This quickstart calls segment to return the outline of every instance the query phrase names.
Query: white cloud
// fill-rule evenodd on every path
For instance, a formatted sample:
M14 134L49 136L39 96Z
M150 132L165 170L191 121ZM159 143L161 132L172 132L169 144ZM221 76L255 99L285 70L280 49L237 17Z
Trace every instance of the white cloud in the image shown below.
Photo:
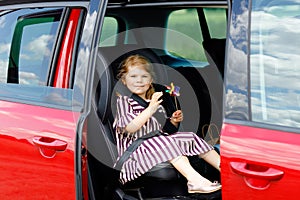
M5 21L6 23L6 17L4 16L0 18L0 28L4 28L6 24Z
M48 47L49 42L54 39L52 35L41 35L41 36L32 41L28 44L26 45L25 50L28 50L22 53L21 58L28 60L41 59L44 57L40 55L50 55L51 52L49 48Z
M0 53L7 53L7 55L9 55L10 49L10 43L5 43L7 44L3 43L1 44L0 45Z
M247 105L247 96L239 93L235 93L231 90L228 90L227 94L226 95L226 100L227 98L226 105L228 108L237 107L246 107Z
M0 60L0 83L6 83L7 81L7 75L8 61L2 60Z
M39 78L36 74L29 72L19 72L20 79L19 77L20 84L30 84L39 85Z
M87 22L84 28L83 33L84 31L82 40L84 44L85 45L91 44L90 43L92 39L93 33L92 29L93 30L97 15L97 12L95 12L91 15L88 15L86 21Z

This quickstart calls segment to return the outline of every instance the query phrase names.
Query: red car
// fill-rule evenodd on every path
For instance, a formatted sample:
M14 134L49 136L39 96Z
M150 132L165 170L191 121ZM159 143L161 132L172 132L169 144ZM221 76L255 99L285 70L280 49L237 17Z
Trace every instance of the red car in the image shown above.
M297 189L300 181L300 134L299 73L296 65L300 54L298 41L300 3L296 1L206 0L195 1L135 0L128 1L102 0L53 1L49 0L1 0L0 5L0 148L0 199L90 199L94 200L173 199L217 199L221 200L248 199L297 199L300 194ZM147 56L156 66L156 82L162 85L169 85L172 81L181 88L178 100L185 117L179 129L194 132L212 144L221 156L221 174L198 158L189 157L193 166L208 179L221 181L222 190L209 194L188 194L185 179L168 163L163 163L130 184L123 185L118 182L119 171L113 168L117 157L116 146L112 124L115 108L115 87L119 85L116 75L120 63L124 56L137 53Z
M82 196L77 182L82 178L77 178L81 172L81 161L80 148L82 127L78 122L85 112L82 106L83 101L76 100L75 93L75 66L80 39L79 35L85 36L82 30L82 20L87 11L87 2L76 3L70 2L68 7L58 2L52 3L41 2L28 4L32 1L1 1L1 9L0 54L1 79L0 124L1 168L0 199L76 199Z
M224 119L221 136L221 159L222 199L253 199L257 200L276 199L299 199L300 191L298 190L300 181L300 132L299 75L297 64L300 55L299 40L296 33L300 30L295 24L299 24L299 1L254 1L242 0L233 2L227 40L225 74Z

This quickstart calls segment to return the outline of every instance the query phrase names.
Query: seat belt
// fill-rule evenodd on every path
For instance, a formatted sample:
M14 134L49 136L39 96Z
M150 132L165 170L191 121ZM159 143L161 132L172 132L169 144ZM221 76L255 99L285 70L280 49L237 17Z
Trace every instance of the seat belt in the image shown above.
M148 139L153 137L162 135L163 133L158 130L155 130L143 136L138 138L134 141L131 144L122 155L116 163L114 167L117 170L121 170L122 166L123 166L124 162L126 162L130 156L138 147L142 142Z

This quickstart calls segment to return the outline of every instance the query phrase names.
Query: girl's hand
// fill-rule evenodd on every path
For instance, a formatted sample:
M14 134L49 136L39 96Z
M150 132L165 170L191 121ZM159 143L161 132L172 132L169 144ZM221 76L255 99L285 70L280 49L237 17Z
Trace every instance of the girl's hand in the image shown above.
M177 124L180 123L182 120L183 122L183 114L181 110L178 110L173 113L171 118L170 119L171 123L175 125L179 125Z
M162 101L158 99L164 94L161 92L156 92L153 94L148 107L137 116L126 126L125 130L130 133L133 133L139 130L147 121L151 116L155 113L159 106Z
M154 114L163 100L159 98L162 97L163 93L164 92L156 92L154 93L153 93L150 103L148 107L149 108L151 113Z

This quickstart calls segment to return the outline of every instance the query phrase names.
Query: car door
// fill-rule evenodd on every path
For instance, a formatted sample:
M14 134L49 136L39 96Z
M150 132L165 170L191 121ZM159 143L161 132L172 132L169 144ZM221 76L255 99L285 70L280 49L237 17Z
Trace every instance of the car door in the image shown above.
M76 128L80 110L74 106L73 93L73 78L75 51L75 42L80 30L79 22L82 16L83 9L59 6L44 7L40 5L32 4L28 5L17 5L1 9L0 14L0 135L0 156L1 160L0 169L0 199L76 199L75 172Z
M299 69L300 41L298 36L299 30L299 19L300 3L295 1L273 1L267 0L257 1L240 0L233 2L227 45L225 83L225 97L224 108L225 118L221 135L221 162L222 200L228 200L241 199L245 200L252 199L258 200L275 199L299 199L300 169L300 107L299 100L300 94Z

